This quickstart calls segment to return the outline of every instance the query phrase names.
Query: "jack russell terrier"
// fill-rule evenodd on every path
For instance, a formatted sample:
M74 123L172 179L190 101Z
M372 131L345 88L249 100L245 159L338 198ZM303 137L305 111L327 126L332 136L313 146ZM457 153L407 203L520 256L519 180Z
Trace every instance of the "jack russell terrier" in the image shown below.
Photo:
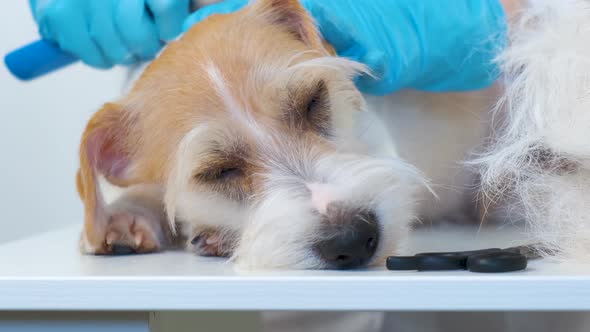
M143 254L182 246L200 255L228 256L247 268L272 268L337 269L376 265L400 249L413 221L435 222L441 219L482 219L498 200L478 205L479 189L500 178L490 178L495 150L483 156L483 177L462 162L473 158L474 153L486 151L490 136L496 132L492 109L511 109L495 105L507 89L500 84L479 92L443 94L403 91L384 97L362 96L352 81L358 74L370 74L365 66L335 55L331 46L324 42L306 11L294 0L258 0L236 13L210 16L172 43L145 69L130 91L120 99L104 105L89 121L80 144L80 167L77 178L78 190L85 207L85 221L80 243L82 252L92 254L116 254L125 250ZM509 58L524 45L534 44L536 36L509 46L504 56L526 66L532 57ZM105 193L110 185L125 189L116 199L109 199ZM554 4L543 0L545 8L530 15L550 15ZM541 46L527 50L541 56L547 52ZM532 87L544 92L551 87ZM520 29L530 29L530 21Z

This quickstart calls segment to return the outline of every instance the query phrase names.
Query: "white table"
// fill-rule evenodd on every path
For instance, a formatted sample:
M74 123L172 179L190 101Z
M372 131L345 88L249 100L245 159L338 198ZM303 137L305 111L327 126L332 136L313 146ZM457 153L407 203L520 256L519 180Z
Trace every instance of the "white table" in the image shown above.
M50 331L47 324L54 324L57 331L68 331L65 326L72 326L72 331L104 331L124 326L130 331L147 331L149 313L159 311L212 310L381 310L385 311L538 310L590 310L590 270L543 261L532 261L526 271L506 274L478 274L458 271L446 272L393 272L382 269L354 271L241 271L221 259L198 257L182 252L168 252L159 254L111 257L82 256L77 252L78 226L0 245L0 331L21 331L16 329L24 320L29 322L24 331ZM460 231L447 232L421 232L413 238L412 247L424 250L456 250L515 244L510 238Z

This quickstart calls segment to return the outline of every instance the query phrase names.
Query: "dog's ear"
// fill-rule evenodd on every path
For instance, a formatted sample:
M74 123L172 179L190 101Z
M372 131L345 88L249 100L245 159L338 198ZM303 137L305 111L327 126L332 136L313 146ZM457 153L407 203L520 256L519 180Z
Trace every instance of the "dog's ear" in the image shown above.
M93 233L92 229L96 223L106 222L106 207L99 186L99 177L103 177L111 183L118 186L126 187L136 182L134 172L135 168L132 162L132 158L134 147L130 134L135 122L130 115L120 104L106 104L89 121L83 134L80 146L80 166L77 176L77 184L79 195L84 203L85 211L85 226L87 233Z
M310 47L320 50L325 50L325 46L312 18L302 6L298 0L258 0L252 5L257 15L262 17L272 24L280 26L290 32L298 39L302 41Z
M80 149L80 170L83 175L101 175L114 184L124 186L131 180L132 176L130 171L132 150L133 145L130 141L130 134L133 129L134 121L128 112L126 112L121 105L108 103L91 118L87 125L82 138Z

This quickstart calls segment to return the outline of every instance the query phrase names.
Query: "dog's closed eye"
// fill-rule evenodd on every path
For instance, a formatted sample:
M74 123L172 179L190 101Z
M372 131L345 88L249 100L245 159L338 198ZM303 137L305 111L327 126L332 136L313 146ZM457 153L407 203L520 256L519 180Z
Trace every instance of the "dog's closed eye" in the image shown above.
M203 157L202 165L193 174L193 178L196 183L233 200L239 201L244 199L250 193L250 183L247 175L248 165L245 159L245 147L240 145L223 148L215 148L207 155Z
M195 181L201 185L207 187L214 192L221 194L232 200L241 201L245 199L249 193L250 189L249 182L244 169L240 164L233 164L225 165L221 164L217 165L213 164L198 172L194 176Z
M241 168L237 166L212 166L214 167L209 167L195 175L195 178L200 181L204 182L213 183L211 182L230 181L235 180L243 176L244 174Z
M235 179L235 178L243 176L243 173L241 169L236 167L227 167L220 170L219 171L218 176L218 180L228 181L229 180Z

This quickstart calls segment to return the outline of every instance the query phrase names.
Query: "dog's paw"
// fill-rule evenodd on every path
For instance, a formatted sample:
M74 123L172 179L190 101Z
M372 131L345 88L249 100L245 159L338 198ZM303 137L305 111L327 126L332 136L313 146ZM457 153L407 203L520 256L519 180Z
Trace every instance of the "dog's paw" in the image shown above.
M236 240L236 235L232 232L218 230L210 227L194 227L191 232L189 237L189 241L187 244L187 250L188 250L202 256L208 256L229 257L233 252Z
M143 204L140 204L136 201L125 200L116 203L109 207L103 222L97 224L94 229L92 234L88 234L86 231L82 233L80 244L82 253L101 255L117 255L149 253L159 251L168 245L171 236L169 231L165 226L166 223L162 213L151 207Z
M163 235L159 227L155 227L155 222L148 217L125 212L119 212L114 214L110 217L105 236L104 248L106 249L107 254L119 255L135 253L146 253L158 251L163 247Z

